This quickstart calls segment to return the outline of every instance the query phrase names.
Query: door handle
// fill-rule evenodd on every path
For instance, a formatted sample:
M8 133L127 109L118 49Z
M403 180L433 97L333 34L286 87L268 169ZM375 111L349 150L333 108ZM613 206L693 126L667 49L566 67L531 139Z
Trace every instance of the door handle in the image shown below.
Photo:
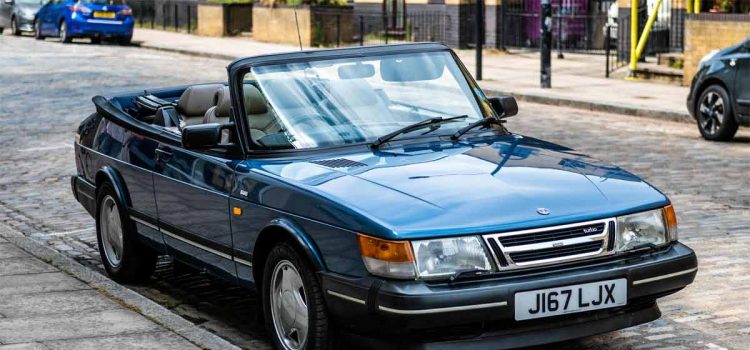
M168 162L173 157L173 153L168 149L163 149L157 148L155 151L156 160L160 162Z

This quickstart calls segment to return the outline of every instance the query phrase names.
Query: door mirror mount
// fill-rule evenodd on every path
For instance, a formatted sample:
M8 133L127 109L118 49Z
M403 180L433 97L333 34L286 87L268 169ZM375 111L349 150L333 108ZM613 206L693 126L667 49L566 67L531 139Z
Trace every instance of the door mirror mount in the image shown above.
M225 148L229 145L220 145L223 128L224 130L228 126L216 123L211 123L209 124L202 124L187 126L182 129L182 135L181 139L183 147L187 149L198 149L221 148Z
M515 98L511 96L501 96L497 97L494 97L487 99L493 109L500 118L505 118L517 115L518 113L518 106Z

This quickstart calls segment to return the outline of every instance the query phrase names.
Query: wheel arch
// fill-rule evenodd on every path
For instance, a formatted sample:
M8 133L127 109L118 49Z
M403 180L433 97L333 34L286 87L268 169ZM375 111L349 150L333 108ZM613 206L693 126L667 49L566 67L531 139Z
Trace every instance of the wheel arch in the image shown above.
M117 170L108 165L97 171L95 176L96 196L98 199L100 187L106 182L111 184L117 198L118 204L122 206L125 209L132 207L125 183ZM97 207L98 209L98 202Z
M266 259L270 251L275 244L285 241L291 243L316 272L325 270L326 268L319 250L310 236L304 231L300 225L290 220L279 218L271 221L262 229L254 245L252 257L252 263L253 277L258 287L262 284L262 277L265 266Z

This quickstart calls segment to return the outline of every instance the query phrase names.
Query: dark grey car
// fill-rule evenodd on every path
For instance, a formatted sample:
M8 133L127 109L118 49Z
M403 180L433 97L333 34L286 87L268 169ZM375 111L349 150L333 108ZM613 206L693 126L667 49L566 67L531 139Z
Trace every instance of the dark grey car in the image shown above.
M707 54L700 62L697 73L693 79L687 101L687 106L692 116L696 119L700 133L705 139L715 141L727 141L733 138L739 126L750 126L750 36L741 43Z
M42 4L41 0L0 0L0 35L6 28L10 30L13 35L19 35L23 32L33 32L36 15Z

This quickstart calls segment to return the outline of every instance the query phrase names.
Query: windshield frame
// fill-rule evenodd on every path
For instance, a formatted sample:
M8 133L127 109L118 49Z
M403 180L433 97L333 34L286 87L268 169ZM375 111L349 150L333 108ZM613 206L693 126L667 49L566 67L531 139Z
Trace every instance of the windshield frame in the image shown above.
M315 50L257 56L236 60L227 67L229 74L235 116L245 114L237 111L245 111L243 92L244 77L254 68L272 65L352 58L362 58L413 53L440 52L447 52L451 56L469 87L472 96L482 117L497 117L483 92L454 51L445 45L434 43L420 43L416 44L385 45L339 49ZM302 148L282 149L269 149L257 144L251 140L246 118L234 118L241 141L241 146L246 152L247 158L262 157L287 156L305 154L311 154L360 147L369 147L372 141L368 141ZM445 137L450 135L435 134L421 135L417 134L404 136L391 141L400 142ZM507 129L500 125L501 130L507 133ZM483 132L479 130L470 133Z

